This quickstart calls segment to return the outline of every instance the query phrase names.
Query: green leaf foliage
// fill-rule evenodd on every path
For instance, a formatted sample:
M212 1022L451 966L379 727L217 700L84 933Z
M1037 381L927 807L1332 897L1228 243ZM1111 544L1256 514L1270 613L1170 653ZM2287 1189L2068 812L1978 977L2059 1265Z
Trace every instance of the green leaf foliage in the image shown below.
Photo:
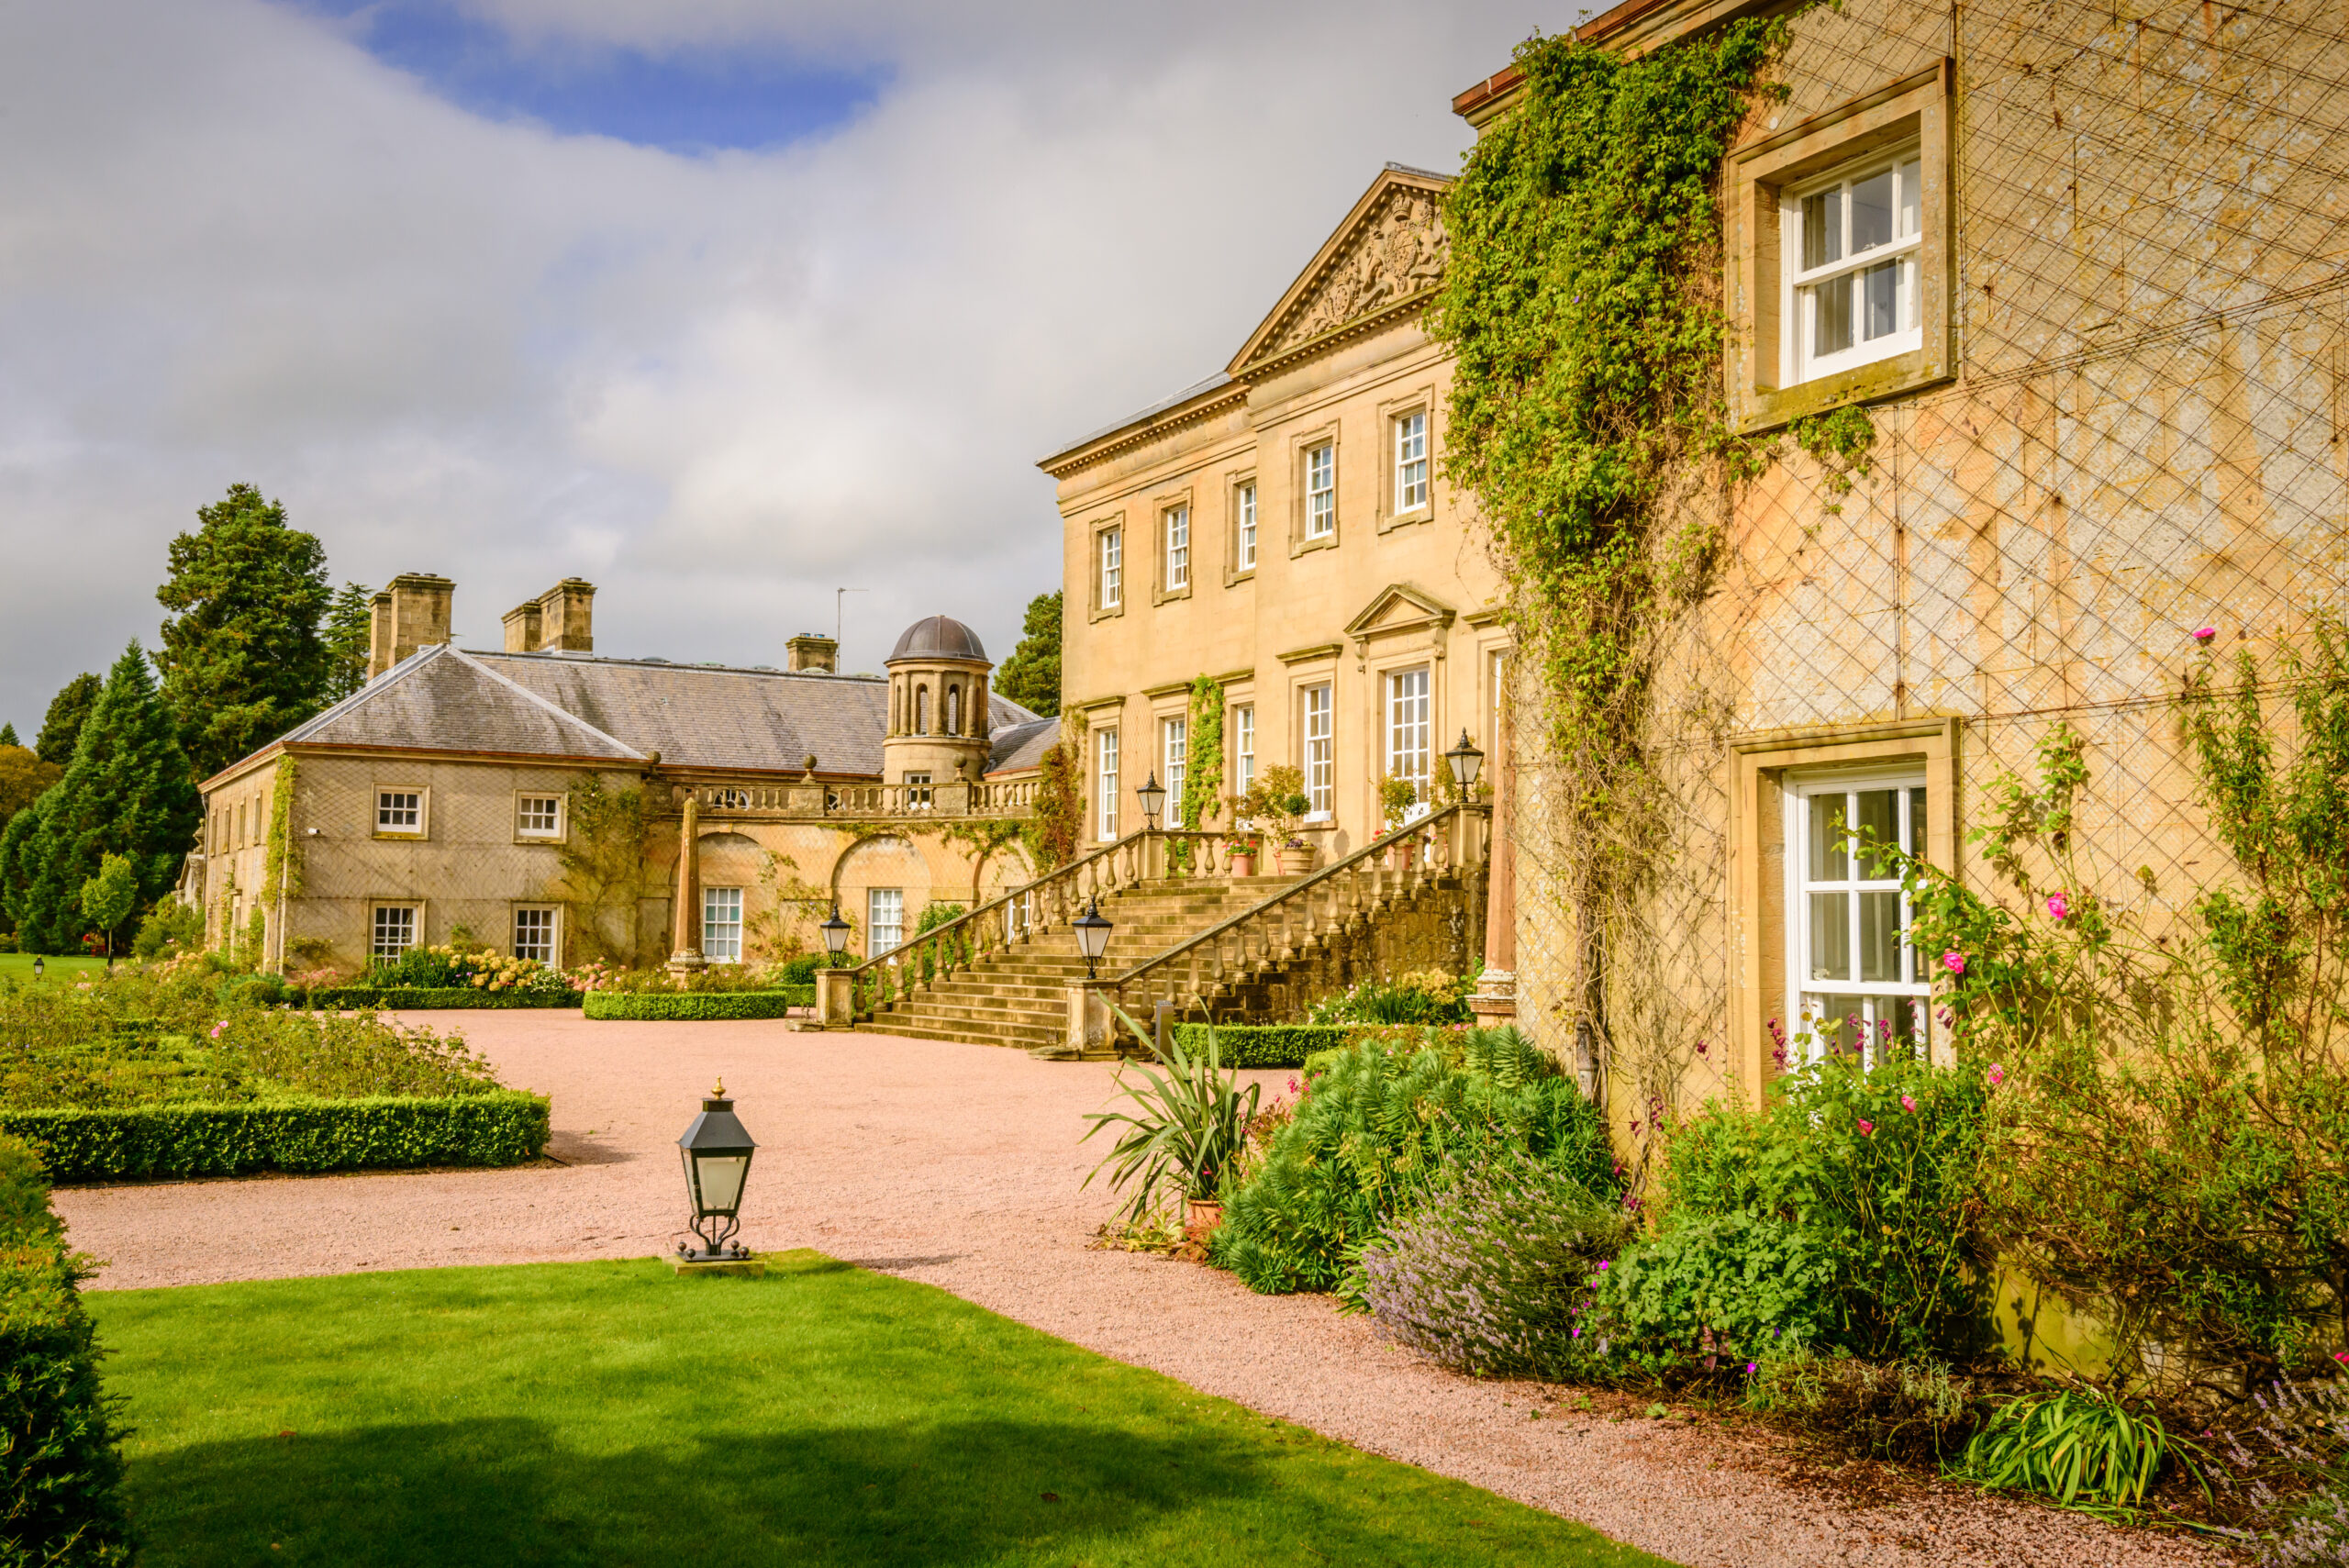
M84 882L78 895L79 907L86 919L106 938L106 951L111 954L115 934L129 917L138 902L139 889L137 873L129 858L108 851L102 856L99 873Z
M21 747L21 742L12 722L0 724L0 747L12 748Z
M1203 1051L1211 1031L1224 1065L1238 1068L1304 1067L1308 1054L1327 1051L1341 1051L1365 1032L1359 1025L1211 1025L1193 1022L1174 1024L1170 1038L1185 1051L1195 1054Z
M95 704L104 684L96 674L85 673L71 680L52 697L34 748L41 760L61 768L72 761L82 727Z
M584 1013L588 1019L616 1020L714 1021L777 1018L785 1017L791 1008L813 1006L815 999L814 986L753 991L690 991L670 992L596 990L584 994Z
M331 597L323 547L315 536L288 528L284 508L251 485L238 484L218 502L198 509L199 528L176 536L170 546L170 574L156 598L174 617L163 623L157 662L184 749L200 779L249 754L318 711L328 678L328 654L318 629Z
M2053 1393L2016 1396L1998 1410L1970 1441L1954 1473L1986 1487L2030 1490L2065 1507L2136 1507L2142 1504L2169 1450L2168 1435L2158 1416L2132 1414L2114 1397L2094 1388L2077 1387Z
M0 1131L39 1148L57 1180L70 1182L235 1175L264 1171L305 1173L434 1166L492 1166L518 1164L542 1153L549 1133L549 1101L542 1095L493 1089L484 1093L440 1098L405 1096L216 1105L177 1102L123 1107L0 1110Z
M996 692L1045 717L1060 713L1062 689L1063 593L1058 590L1034 597L1025 609L1022 638L1012 653L996 671L993 684Z
M20 812L29 807L62 775L62 766L43 761L33 750L0 742L0 830Z
M1744 1210L1690 1217L1601 1266L1589 1281L1597 1369L1619 1375L1628 1367L1656 1374L1744 1364L1784 1344L1809 1345L1831 1330L1833 1266L1821 1237L1796 1223Z
M73 758L59 783L0 832L0 909L15 921L23 951L52 954L78 951L83 931L94 929L78 904L82 886L99 873L106 853L124 855L136 870L139 906L153 903L174 884L201 815L201 804L167 708L161 702L140 650L133 643L117 662L78 737Z
M1241 1086L1220 1061L1216 1034L1210 1029L1198 1053L1172 1040L1159 1069L1145 1065L1133 1068L1141 1083L1128 1082L1122 1063L1114 1081L1118 1096L1130 1102L1130 1107L1088 1114L1085 1142L1104 1130L1116 1133L1111 1150L1087 1176L1084 1186L1108 1169L1113 1192L1131 1193L1122 1215L1128 1225L1142 1225L1164 1197L1175 1200L1213 1198L1227 1170L1240 1158L1261 1097L1259 1085ZM1147 1047L1152 1044L1149 1032L1132 1016L1115 1008L1121 1023Z
M583 1006L583 993L575 990L507 990L494 992L469 986L437 987L332 987L292 994L303 1006L328 1009L443 1010L483 1009L536 1009L577 1007Z
M85 1261L69 1251L49 1202L48 1174L35 1151L22 1140L0 1135L0 1563L99 1568L130 1562L130 1532L120 1493L123 1471L115 1407L103 1391L98 1370L100 1351L77 1288Z

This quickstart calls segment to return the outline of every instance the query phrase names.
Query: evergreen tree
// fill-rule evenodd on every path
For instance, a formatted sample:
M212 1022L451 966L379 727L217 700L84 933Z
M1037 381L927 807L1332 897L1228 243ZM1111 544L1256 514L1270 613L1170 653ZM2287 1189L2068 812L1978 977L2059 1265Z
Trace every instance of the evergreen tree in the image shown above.
M108 851L128 857L134 870L139 906L149 904L173 886L201 816L200 797L177 740L173 716L159 695L143 654L135 641L117 661L86 720L63 778L0 832L0 907L14 922L23 950L55 954L77 951L83 931L93 929L80 908L83 885L98 873Z
M34 748L42 761L62 767L72 760L81 728L100 691L102 684L94 673L83 673L71 680L51 699Z
M223 501L198 510L199 529L176 536L170 548L170 579L157 591L158 601L177 617L163 624L157 663L186 758L199 780L239 760L318 711L328 675L328 655L318 628L331 597L323 548L315 536L288 528L282 505L265 501L256 487L232 484Z
M21 743L12 723L0 724L0 747L21 747Z
M996 692L1042 716L1057 715L1061 703L1063 593L1056 591L1035 597L1026 608L1022 640L996 672L993 686Z
M325 617L321 638L327 650L328 673L320 696L320 706L330 706L355 693L365 684L372 642L372 594L368 586L348 582L334 596Z

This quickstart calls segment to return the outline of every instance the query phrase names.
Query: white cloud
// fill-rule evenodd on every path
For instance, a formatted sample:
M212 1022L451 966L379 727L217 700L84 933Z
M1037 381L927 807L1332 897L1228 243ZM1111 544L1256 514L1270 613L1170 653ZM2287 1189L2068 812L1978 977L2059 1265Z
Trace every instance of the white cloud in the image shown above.
M830 622L834 585L852 584L849 662L874 668L905 622L941 609L971 621L1001 657L1027 598L1058 581L1052 484L1031 464L1053 446L1217 369L1386 159L1449 168L1468 139L1447 97L1496 65L1538 18L1499 5L1152 7L495 2L476 6L529 37L665 49L758 44L891 72L878 103L837 132L771 151L686 157L469 115L364 53L348 27L252 0L0 5L0 715L28 733L53 688L154 629L166 540L233 480L254 481L326 540L338 579L435 570L457 579L460 632L490 643L504 607L573 571L597 579L599 646L677 658L778 662L785 636Z

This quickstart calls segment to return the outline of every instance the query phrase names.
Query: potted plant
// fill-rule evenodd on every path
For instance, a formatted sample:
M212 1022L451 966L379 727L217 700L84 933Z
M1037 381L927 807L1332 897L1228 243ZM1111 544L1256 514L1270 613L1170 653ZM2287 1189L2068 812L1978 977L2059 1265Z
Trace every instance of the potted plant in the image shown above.
M1385 830L1391 832L1402 827L1416 815L1419 802L1418 785L1409 779L1388 775L1381 779L1378 794ZM1407 839L1389 845L1387 854L1389 868L1399 871L1409 869L1417 840Z
M1231 800L1235 819L1243 820L1273 840L1281 874L1299 874L1311 871L1316 853L1298 830L1302 819L1311 808L1304 791L1302 772L1292 764L1278 764L1265 769L1246 792Z
M1173 1041L1160 1056L1152 1032L1123 1009L1113 1008L1119 1021L1159 1059L1165 1073L1143 1066L1141 1085L1126 1083L1122 1066L1116 1081L1119 1093L1132 1103L1132 1108L1090 1113L1083 1142L1108 1128L1119 1129L1113 1148L1085 1181L1109 1170L1112 1191L1135 1189L1122 1214L1130 1226L1141 1226L1152 1212L1163 1188L1181 1203L1187 1239L1201 1242L1220 1220L1219 1185L1226 1167L1241 1154L1261 1093L1258 1085L1241 1086L1236 1073L1222 1069L1212 1029L1204 1052L1195 1057Z
M1238 833L1230 841L1230 874L1236 877L1253 877L1262 846L1262 836L1252 831Z

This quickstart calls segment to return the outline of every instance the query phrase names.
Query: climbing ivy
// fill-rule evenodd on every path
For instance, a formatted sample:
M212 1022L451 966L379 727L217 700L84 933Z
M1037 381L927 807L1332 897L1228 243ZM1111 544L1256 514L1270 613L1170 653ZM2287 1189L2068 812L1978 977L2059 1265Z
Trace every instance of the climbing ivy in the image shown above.
M265 906L273 906L281 895L296 896L304 891L304 861L300 844L291 836L291 814L297 778L297 765L293 756L282 756L275 769L266 839L266 864L261 902Z
M1225 695L1219 682L1203 673L1191 684L1188 726L1188 752L1180 817L1186 828L1206 828L1220 812L1223 798Z

